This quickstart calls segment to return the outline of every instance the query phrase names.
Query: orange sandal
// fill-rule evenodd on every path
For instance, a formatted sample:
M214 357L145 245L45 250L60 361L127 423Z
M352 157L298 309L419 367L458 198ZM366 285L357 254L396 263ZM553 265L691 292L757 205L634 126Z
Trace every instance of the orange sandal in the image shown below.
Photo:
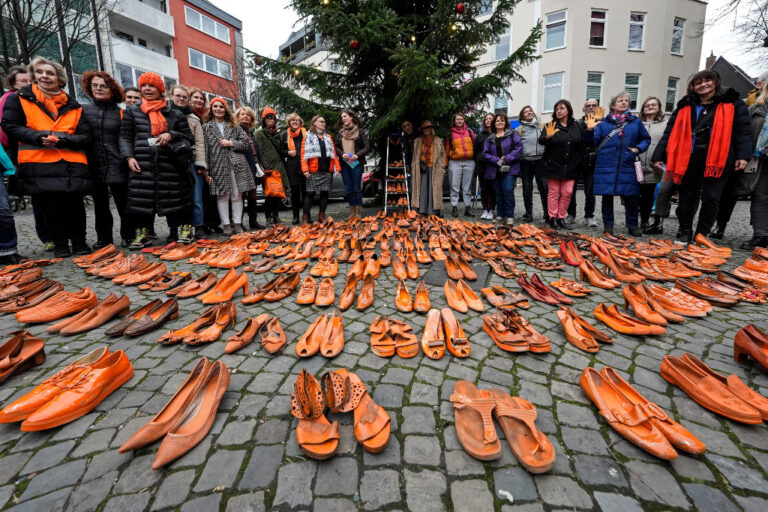
M291 398L291 414L299 420L296 430L297 443L304 454L318 460L328 459L334 455L339 445L339 438L338 421L331 422L324 416L325 401L318 381L310 374L303 368L296 380Z
M464 380L456 382L450 399L454 407L456 433L459 441L467 453L478 460L488 461L500 458L502 453L502 448L495 429L492 418L492 412L496 406L496 401L489 391L477 389L473 383Z

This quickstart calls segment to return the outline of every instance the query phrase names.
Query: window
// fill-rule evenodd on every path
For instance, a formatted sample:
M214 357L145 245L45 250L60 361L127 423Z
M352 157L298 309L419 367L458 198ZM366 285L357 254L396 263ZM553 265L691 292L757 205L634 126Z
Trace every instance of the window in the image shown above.
M138 68L122 63L116 62L115 65L116 72L115 76L119 77L119 81L123 87L134 86L138 85L138 80L141 75L148 70L144 69ZM170 90L167 84L175 82L175 80L164 76L164 81L166 84L166 90Z
M196 50L189 48L189 61L191 67L202 70L229 80L232 80L232 68L230 64L226 62Z
M644 46L644 36L645 14L634 12L630 14L629 35L628 50L643 50Z
M506 114L508 111L508 98L505 96L498 96L494 98L493 109L495 113L502 113Z
M138 45L144 48L147 48L147 41L143 39L139 38L138 39Z
M605 33L606 11L592 10L591 15L590 36L589 41L589 45L593 47L605 47Z
M683 51L683 41L684 27L685 21L679 18L675 18L673 27L671 49L671 53L678 55L682 55Z
M499 37L494 46L494 60L497 61L503 60L509 57L510 51L511 31L511 27L507 26L505 30Z
M134 37L130 34L117 30L115 32L115 36L120 39L127 41L131 43L134 43Z
M203 91L209 103L213 99L217 97L218 97L224 100L230 108L230 110L234 111L235 109L235 105L233 100L225 96Z
M597 100L600 105L602 103L601 98L602 87L603 73L599 72L587 72L587 77L586 98L584 99L589 99L593 98Z
M677 91L679 79L674 77L669 77L667 84L666 96L665 107L665 112L671 112L675 109L677 101Z
M544 92L543 95L543 112L549 112L553 111L555 103L563 97L563 86L564 72L543 75Z
M480 2L478 15L481 16L491 14L493 10L493 0L481 0Z
M230 33L228 27L197 11L185 5L186 24L187 25L218 39L228 44L230 43Z
M638 104L639 89L640 79L640 75L636 74L626 74L625 81L625 88L626 92L630 95L630 109L635 110Z
M565 47L567 10L563 10L546 15L546 25L545 46L545 50L559 49Z

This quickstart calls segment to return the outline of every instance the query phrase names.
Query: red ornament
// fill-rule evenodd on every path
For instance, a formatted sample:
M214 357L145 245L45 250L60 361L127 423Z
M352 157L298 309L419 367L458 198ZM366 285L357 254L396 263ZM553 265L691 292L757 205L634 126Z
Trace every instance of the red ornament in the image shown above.
M458 3L455 8L456 13L461 14L463 14L465 10L465 7L463 3Z
M359 45L359 41L356 39L354 39L350 41L350 47L353 49L358 49Z
M256 56L254 59L254 63L256 66L260 66L261 65L261 61L259 56Z

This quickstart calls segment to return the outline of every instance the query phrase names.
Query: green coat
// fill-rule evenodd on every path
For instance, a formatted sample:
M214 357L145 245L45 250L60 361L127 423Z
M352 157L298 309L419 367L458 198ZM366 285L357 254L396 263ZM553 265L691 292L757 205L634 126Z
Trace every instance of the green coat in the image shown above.
M258 161L264 170L279 170L283 186L288 192L289 188L289 182L284 162L280 155L279 148L281 143L279 131L271 137L262 127L255 131L254 137L258 145Z

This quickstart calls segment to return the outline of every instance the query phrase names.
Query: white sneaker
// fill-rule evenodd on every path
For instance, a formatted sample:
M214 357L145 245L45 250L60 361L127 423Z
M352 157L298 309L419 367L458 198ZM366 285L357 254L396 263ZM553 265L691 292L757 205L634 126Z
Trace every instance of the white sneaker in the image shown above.
M496 222L503 223L504 221L504 219L502 217L498 216L496 216L495 219Z
M569 225L575 222L575 216L570 215L566 215L568 216L565 219L565 223Z
M591 217L587 219L587 225L590 227L597 227L597 222L594 217Z
M508 219L507 217L506 224L509 225L514 225L514 219L513 217L509 217Z
M483 210L483 212L481 216L480 215L480 219L487 220L487 216L488 214L487 210Z

